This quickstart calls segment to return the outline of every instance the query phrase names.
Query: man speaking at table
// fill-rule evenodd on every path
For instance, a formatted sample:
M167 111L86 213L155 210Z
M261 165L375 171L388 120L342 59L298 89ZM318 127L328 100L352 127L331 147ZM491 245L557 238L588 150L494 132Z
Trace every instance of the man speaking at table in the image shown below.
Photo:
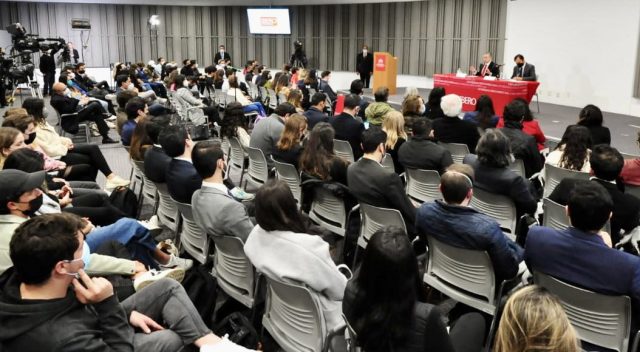
M500 73L500 68L496 63L492 61L492 57L490 53L485 53L482 58L483 62L479 66L479 70L472 66L470 70L473 75L485 77L483 76L491 76L498 77Z
M514 57L516 65L513 70L512 79L520 81L537 81L537 77L535 71L535 66L529 63L526 63L523 55L519 54Z

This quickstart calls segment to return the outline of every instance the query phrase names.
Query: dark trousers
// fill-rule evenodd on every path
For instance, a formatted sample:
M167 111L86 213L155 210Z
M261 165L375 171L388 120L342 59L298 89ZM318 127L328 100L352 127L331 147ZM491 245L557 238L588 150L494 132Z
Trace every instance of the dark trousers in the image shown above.
M43 95L45 95L53 93L53 91L52 87L55 82L55 71L51 72L48 72L44 73L43 78Z
M72 202L73 207L67 207L62 210L66 212L75 214L81 217L87 217L93 223L98 226L107 226L126 216L122 211L112 205L111 204L108 197L105 193L92 193L73 197Z
M90 121L95 122L101 135L104 137L108 137L109 128L104 119L104 111L100 102L89 102L85 107L78 111L77 117L68 116L63 119L62 124L63 129L68 132L74 134L78 132L78 123L84 121Z
M0 107L3 107L7 105L6 96L6 87L4 79L0 79Z
M483 316L479 313L469 313L462 316L452 324L449 335L450 335L451 342L456 352L480 352L484 343L486 324Z
M369 72L365 72L365 73L360 72L360 78L362 81L364 85L364 88L369 88L370 86L370 80L371 76Z
M221 120L219 114L219 112L217 107L203 107L202 109L204 114L208 117L208 122L212 124L216 121L219 125L221 124Z
M80 179L75 179L81 181L94 181L97 175L97 170L103 173L105 177L110 175L112 171L98 146L93 144L80 144L74 145L73 149L69 150L67 154L60 159L69 165L87 165L91 166L91 173L86 172L87 177Z

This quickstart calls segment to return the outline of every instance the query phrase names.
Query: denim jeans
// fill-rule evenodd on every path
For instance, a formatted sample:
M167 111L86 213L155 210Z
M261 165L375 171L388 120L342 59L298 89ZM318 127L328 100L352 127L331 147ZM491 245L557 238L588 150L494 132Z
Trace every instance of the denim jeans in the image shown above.
M125 311L130 312L134 310L148 316L159 324L163 326L166 330L156 331L149 334L136 332L134 336L134 350L145 352L172 352L179 351L184 346L190 345L195 341L211 332L203 321L181 285L174 280L162 279L142 289L122 302Z

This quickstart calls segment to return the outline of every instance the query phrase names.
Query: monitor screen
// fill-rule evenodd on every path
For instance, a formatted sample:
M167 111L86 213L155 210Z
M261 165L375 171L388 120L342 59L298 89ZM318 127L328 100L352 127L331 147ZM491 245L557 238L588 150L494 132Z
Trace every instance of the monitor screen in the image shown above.
M252 34L291 34L289 11L287 8L248 8L247 12L249 24L249 29Z

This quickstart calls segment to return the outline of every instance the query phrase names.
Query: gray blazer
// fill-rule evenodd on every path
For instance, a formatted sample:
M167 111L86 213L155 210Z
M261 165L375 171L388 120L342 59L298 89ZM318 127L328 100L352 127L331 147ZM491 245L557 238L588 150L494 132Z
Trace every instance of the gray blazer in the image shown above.
M209 235L224 236L234 236L240 238L244 243L254 227L254 225L250 219L244 206L229 195L215 188L204 186L193 194L192 199L193 216L197 224L203 228Z
M518 66L515 66L513 70L512 79L516 77L523 77L524 82L525 81L537 81L537 78L534 65L528 63L524 63L526 64L522 67L522 73L521 70Z

